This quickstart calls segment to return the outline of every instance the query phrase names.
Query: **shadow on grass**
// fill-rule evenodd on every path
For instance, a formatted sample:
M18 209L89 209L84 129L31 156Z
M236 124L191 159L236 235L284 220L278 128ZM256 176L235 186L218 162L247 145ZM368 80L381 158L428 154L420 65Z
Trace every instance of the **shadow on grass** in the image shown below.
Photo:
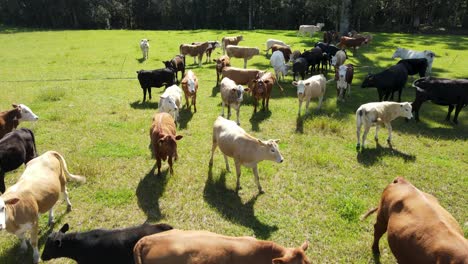
M250 119L249 120L252 126L252 130L257 132L260 131L259 126L260 123L267 119L271 116L271 112L270 110L266 110L262 109L258 111L256 112L258 113L252 113L252 115ZM260 107L262 106L258 107L257 106L257 111ZM260 103L259 104L260 106Z
M215 86L212 87L212 92L211 97L216 97L217 95L220 91L220 87L219 87L215 85Z
M373 263L376 264L381 264L380 258L380 254L373 253L372 256L373 254Z
M294 132L302 134L304 133L304 121L302 117L301 116L297 116L296 123L296 131Z
M138 58L135 60L139 61L137 62L141 64L142 63L145 61L145 58L141 57L143 58Z
M401 158L406 162L416 162L416 156L414 155L404 153L396 149L393 149L388 147L384 147L378 143L377 144L376 148L371 149L367 148L363 149L357 153L357 158L358 162L366 166L372 166L377 162L384 156L393 156Z
M147 216L146 222L154 222L158 221L162 218L162 214L160 210L159 199L163 194L165 190L168 179L168 169L162 171L160 176L155 175L155 171L157 168L156 161L153 167L144 178L140 180L136 190L136 195L138 199L138 205Z
M191 108L186 108L184 104L184 108L182 108L179 112L179 129L186 129L187 127L188 122L192 119L193 115L193 112L189 109Z
M213 179L212 170L211 165L209 168L207 182L206 180L204 191L204 200L210 205L217 210L220 216L232 222L249 228L253 230L256 237L262 239L268 239L271 235L271 233L277 230L277 226L272 226L262 223L255 217L254 210L254 205L259 195L258 194L251 198L248 202L244 204L238 195L235 190L226 189L226 171L222 172L217 180Z
M147 109L157 109L158 107L158 102L152 102L150 101L142 102L138 100L131 103L130 102L130 106L134 109L138 109L142 110Z

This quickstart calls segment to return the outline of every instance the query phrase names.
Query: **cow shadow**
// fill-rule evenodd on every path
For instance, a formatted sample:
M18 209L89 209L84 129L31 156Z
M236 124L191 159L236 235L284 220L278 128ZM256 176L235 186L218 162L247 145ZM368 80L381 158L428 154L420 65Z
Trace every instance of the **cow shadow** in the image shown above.
M296 123L296 128L295 132L298 133L303 134L304 132L304 120L301 116L297 116Z
M211 97L216 97L217 95L220 91L220 87L215 85L215 86L212 87L212 90Z
M156 162L152 168L138 184L136 191L136 195L138 200L138 205L145 214L146 214L147 218L146 222L156 222L160 220L163 216L161 212L159 203L159 199L163 194L167 185L168 177L167 178L168 170L162 170L160 175L154 174L157 167Z
M192 119L194 113L189 109L191 108L186 108L184 103L184 107L179 111L179 129L186 129L187 127L188 122Z
M404 124L398 129L403 133L426 137L431 138L438 138L446 140L468 140L468 131L467 127L462 124L457 125L450 121L445 121L444 116L444 112L441 116L434 113L429 113L425 115L431 114L434 118L438 118L440 120L435 120L439 125L450 126L448 127L433 127L429 126L426 122L422 121L416 121L412 119L408 121L399 121ZM420 113L421 116L421 110Z
M141 64L142 63L145 61L145 58L141 57L143 58L138 58L135 60L139 61L137 62Z
M157 109L158 107L158 102L154 102L148 101L143 102L139 100L138 100L131 103L130 102L130 106L134 109L144 110L147 109Z
M402 158L406 162L416 162L416 156L411 154L407 154L400 151L396 149L388 147L384 147L377 142L376 148L367 148L363 149L357 153L357 161L365 166L372 166L380 160L384 156L392 156Z
M261 103L257 108L257 113L252 113L252 115L250 119L249 120L252 126L252 131L256 131L256 132L260 131L259 126L260 123L267 119L271 116L271 111L269 110L261 109Z
M271 235L271 233L279 229L277 226L272 226L262 223L255 217L254 206L259 194L256 195L244 204L241 199L236 192L237 191L226 188L226 171L224 171L220 174L219 179L213 179L212 170L211 165L209 168L207 182L206 180L204 191L204 200L210 205L217 210L220 216L232 222L252 229L256 237L263 239L268 239Z

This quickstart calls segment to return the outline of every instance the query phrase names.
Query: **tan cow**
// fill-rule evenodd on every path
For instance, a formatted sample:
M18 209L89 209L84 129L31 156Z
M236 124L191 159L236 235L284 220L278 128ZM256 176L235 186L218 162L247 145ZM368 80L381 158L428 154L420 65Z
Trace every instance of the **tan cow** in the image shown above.
M278 140L271 140L262 141L248 134L239 126L233 121L228 120L222 117L218 117L213 126L213 140L211 158L209 163L211 167L213 163L213 156L217 146L219 147L224 156L227 171L230 171L229 163L227 158L231 156L234 160L236 168L237 179L236 186L236 192L238 192L240 188L240 183L241 165L252 168L259 193L263 193L259 180L257 165L260 161L267 160L275 161L279 163L283 163L283 157L279 151Z
M286 248L271 241L258 240L252 237L237 237L225 236L206 231L187 231L174 229L157 234L144 237L138 241L134 248L134 258L136 264L185 264L189 263L196 264L310 264L305 252L309 246L307 241L297 248Z
M247 65L247 61L256 55L259 55L259 49L257 48L252 47L248 47L232 45L228 45L227 47L226 45L226 51L227 55L231 58L240 58L244 59L244 69L246 69Z
M454 218L439 203L435 197L427 193L421 191L402 177L398 177L384 189L378 208L371 209L363 218L364 218L377 211L377 220L374 226L374 241L372 247L373 254L380 255L379 246L379 241L382 235L387 231L388 243L392 252L400 264L455 263L464 264L468 263L468 241L464 238L462 230Z
M229 56L225 55L222 55L222 56L215 60L212 60L216 62L216 67L217 79L216 86L218 86L219 82L219 78L222 73L224 68L227 67L231 66L230 64L230 60Z
M5 193L0 196L0 230L6 229L10 233L17 235L22 241L21 248L25 251L27 247L25 237L26 232L30 231L30 239L33 250L33 262L37 264L39 260L38 241L38 219L39 215L49 211L49 225L53 224L53 207L58 200L61 192L63 193L67 204L67 210L71 210L71 205L66 186L66 175L72 180L80 182L85 182L85 178L78 175L69 174L64 158L58 153L54 151L48 151L42 155L28 162L25 170L16 184L7 189Z
M241 35L237 36L229 37L223 37L221 41L221 47L223 51L223 54L227 53L226 52L226 47L229 45L238 45L239 42L243 40L243 36Z
M264 73L264 71L262 71L255 69L244 69L233 67L224 67L222 71L222 76L230 79L234 81L236 84L241 85L248 85L246 86L251 87L252 83L256 78L256 76L260 73Z
M198 87L198 79L191 69L185 75L181 82L182 90L184 91L186 104L186 108L190 110L191 110L191 105L193 105L194 107L194 112L197 112L196 103L196 98ZM191 104L190 106L189 103L189 98L191 98Z

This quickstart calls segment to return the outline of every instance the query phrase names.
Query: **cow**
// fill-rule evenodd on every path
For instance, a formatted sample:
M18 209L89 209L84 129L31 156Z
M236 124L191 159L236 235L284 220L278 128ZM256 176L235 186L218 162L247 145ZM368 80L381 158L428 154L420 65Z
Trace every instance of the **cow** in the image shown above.
M408 74L408 75L412 75L419 74L420 77L425 77L427 71L428 63L426 58L418 58L416 59L404 59L399 61L398 64L403 64L407 68Z
M305 76L307 73L309 65L308 64L307 59L303 57L298 57L294 62L292 67L293 69L293 81L296 81L296 75L298 72L301 76L303 81L305 78Z
M337 69L342 65L343 65L347 58L347 56L345 52L340 50L331 58L331 65L335 67L335 70L339 70Z
M189 70L182 80L181 82L182 88L183 92L184 90L186 104L186 108L191 110L191 105L195 106L194 107L194 112L198 111L197 110L196 105L196 99L198 87L198 79L196 75L194 74L192 70ZM191 104L189 107L189 98L191 98Z
M301 53L299 50L294 50L296 51L293 51L290 57L290 58L289 62L294 63L295 60L300 57Z
M251 91L252 92L252 96L254 99L254 113L258 112L257 111L258 101L262 99L262 109L268 111L269 101L271 93L273 86L276 81L276 77L269 72L265 73L259 74L253 84L253 87ZM280 90L283 91L281 87L280 85Z
M358 48L364 44L368 44L369 39L365 37L361 37L355 38L343 36L340 39L340 43L336 46L343 49L346 48L346 49L353 48L353 51L356 52L356 48Z
M280 81L282 75L283 79L284 82L284 76L287 75L289 68L289 64L287 64L281 51L277 51L273 52L271 57L270 58L270 63L273 68L274 68L275 74Z
M429 50L425 50L421 52L398 47L392 56L392 59L399 58L403 59L407 59L426 58L427 60L428 66L426 72L426 76L430 76L432 72L432 66L434 59L437 55L435 53Z
M399 117L404 117L408 119L412 118L412 105L408 102L399 103L393 102L375 102L364 104L359 107L356 112L357 140L357 144L356 149L359 150L361 146L360 133L362 125L364 125L364 132L362 138L362 149L364 149L365 143L366 138L371 126L376 126L375 140L378 144L378 131L380 126L385 126L388 130L389 134L387 140L390 148L392 148L392 142L391 144L392 134L392 130L391 121Z
M253 81L260 72L264 72L256 69L244 69L233 67L224 67L222 71L222 76L230 79L234 81L236 84L241 85L246 85L250 87Z
M393 101L393 96L395 91L399 91L398 102L402 101L401 100L401 96L402 90L406 83L408 78L408 70L404 64L396 64L385 70L379 73L375 74L368 74L362 83L361 88L376 87L378 92L379 101L386 100L390 99L390 94Z
M17 127L21 121L37 121L39 118L29 107L23 104L12 104L13 109L0 112L0 139L6 134L12 131L17 128Z
M219 82L219 78L222 73L224 68L227 67L231 66L229 56L225 55L222 55L222 56L215 60L214 60L216 63L216 69L217 77L216 86L218 86Z
M166 224L144 224L132 227L117 229L97 229L84 232L80 232L66 233L69 229L68 223L65 223L58 232L51 233L46 240L41 258L44 261L63 257L72 259L79 264L98 264L102 263L125 264L129 264L134 263L133 250L134 246L142 237L171 230L173 227Z
M33 263L39 263L38 238L39 226L39 215L49 211L49 227L53 222L53 208L59 197L61 192L63 192L67 205L67 211L71 211L71 204L66 186L66 179L65 175L72 180L80 182L85 182L86 178L82 176L70 174L64 159L58 152L53 151L49 151L28 162L26 168L17 183L7 189L0 197L0 230L4 229L8 232L16 235L22 240L21 249L26 250L27 248L25 237L26 232L30 231L30 239L33 250Z
M241 85L236 84L235 82L227 77L224 77L221 81L221 85L220 90L222 102L222 109L221 116L224 116L224 109L226 105L228 109L227 119L229 119L231 115L231 107L235 109L237 118L237 124L240 125L239 115L241 102L243 101L243 97L244 93L249 91L249 88L245 88Z
M180 54L186 56L188 55L193 57L194 59L194 64L196 64L196 59L198 56L198 64L200 68L202 65L202 59L207 49L212 48L212 46L208 41L200 44L195 45L187 44L181 44L179 47Z
M142 52L142 58L145 60L149 59L148 58L149 49L150 45L149 44L149 40L147 39L142 39L140 42L140 48Z
M398 263L404 264L415 263L468 263L468 240L464 238L463 230L451 214L440 205L436 197L420 190L408 181L402 177L398 177L384 189L380 201L379 206L368 211L363 217L364 219L374 212L377 212L377 218L374 227L374 240L372 245L372 249L374 256L380 256L379 241L383 234L387 231L388 244Z
M213 156L215 151L218 146L223 154L225 160L226 170L230 171L229 163L227 158L232 157L235 163L237 179L236 184L236 192L240 191L240 186L241 164L252 169L258 189L259 193L264 193L259 181L258 170L257 166L260 161L269 160L279 163L283 163L283 157L280 152L278 144L279 140L269 140L263 141L252 136L247 133L233 121L228 120L222 117L218 117L213 126L213 141L210 162L209 161L210 168L213 164Z
M162 87L164 84L166 88L174 84L174 72L172 68L160 68L162 69L150 70L141 70L136 72L141 87L143 91L143 102L147 101L146 100L146 92L148 91L150 101L152 99L151 92L151 87L155 87L157 88Z
M32 159L37 157L37 152L34 135L32 131L26 128L22 128L8 133L2 138L0 140L0 192L4 193L6 188L5 187L4 179L5 173L16 169L22 165L20 164L26 164Z
M293 81L292 84L297 87L297 92L299 104L298 116L300 116L302 103L306 100L306 112L307 112L311 98L319 98L318 109L316 110L320 110L326 90L326 77L322 74L318 74L320 75L315 75L307 79L308 80Z
M289 62L291 57L292 52L290 47L288 46L284 46L276 44L273 44L271 48L272 52L272 53L276 51L281 51L285 60L285 61Z
M162 113L157 113L153 116L152 123L150 130L150 138L152 155L156 160L157 165L158 169L158 176L160 176L161 170L161 160L165 161L168 160L169 168L171 175L175 174L174 173L173 168L173 158L175 162L178 158L177 149L177 141L184 137L181 135L176 135L176 129L175 122L173 118L170 114L164 112Z
M223 55L226 54L226 47L229 45L238 45L239 42L243 40L243 36L241 35L237 36L231 37L223 37L221 41L222 46L221 47L223 51Z
M301 55L301 57L305 58L307 60L308 66L310 67L310 71L311 75L317 68L317 72L321 71L320 70L320 65L323 61L324 53L321 48L316 47L309 51L304 51ZM322 65L322 71L323 69L323 63Z
M297 35L298 37L300 33L301 36L305 36L303 35L308 34L310 38L316 32L321 31L321 29L323 26L323 24L321 23L317 23L317 25L300 25L298 32L297 31Z
M351 87L354 73L354 66L351 64L347 64L345 65L340 65L338 69L335 74L335 79L337 82L337 100L345 101L344 100L344 98L346 94L350 95L351 91Z
M165 232L144 237L135 245L134 252L135 264L147 263L170 264L185 264L189 263L198 264L247 264L251 263L260 264L310 264L305 252L309 246L307 240L299 248L286 248L271 241L258 240L253 237L234 237L221 235L207 231L183 230L174 229Z
M331 44L332 42L336 43L339 42L340 37L341 37L339 32L335 31L325 31L323 35L323 42L327 44Z
M290 49L290 46L283 42L284 41L273 39L268 39L266 42L266 53L265 55L267 56L269 51L272 47L274 44L286 47Z
M159 111L160 112L165 112L171 114L177 124L178 121L179 115L179 110L181 105L182 99L182 90L176 85L172 85L166 89L164 93L160 96L160 100L158 105Z
M166 65L166 68L172 68L173 72L174 72L175 76L176 83L178 83L178 73L180 70L181 74L181 80L185 74L185 56L183 55L176 55L175 57L170 60L172 61L166 61L162 62Z
M448 113L445 120L450 122L450 117L455 105L456 105L455 115L453 119L454 124L458 124L458 116L462 108L468 104L468 79L450 79L436 78L430 77L432 78L422 78L413 82L412 86L416 88L416 97L412 104L415 115L415 120L419 122L419 111L423 102L430 100L434 103L440 105L449 105Z
M246 69L247 65L247 61L256 55L259 55L259 49L257 48L238 46L233 45L229 45L227 46L226 47L226 51L227 55L231 58L240 58L244 59L244 69Z
M211 45L206 49L205 54L206 52L206 63L208 63L211 59L211 55L213 51L217 48L221 47L220 43L217 41L206 41ZM193 42L192 45L197 45L202 44L202 42Z
M344 50L342 50L339 48L333 45L320 42L317 42L314 47L318 47L321 48L323 52L327 53L330 58L334 56L339 51L343 51L344 53Z

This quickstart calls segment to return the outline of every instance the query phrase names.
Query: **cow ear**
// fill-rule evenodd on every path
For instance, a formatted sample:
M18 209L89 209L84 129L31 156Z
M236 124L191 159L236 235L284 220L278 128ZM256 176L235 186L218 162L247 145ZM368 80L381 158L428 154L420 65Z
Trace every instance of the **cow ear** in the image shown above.
M183 136L182 135L178 135L174 138L177 140L179 140L183 138Z
M308 249L309 243L307 240L301 245L302 250L306 251Z
M19 201L19 198L12 198L4 201L5 204L14 205Z
M69 230L69 226L68 223L65 223L61 228L59 231L63 233L65 233Z
M292 83L295 87L296 85L297 87L298 83L297 81L293 81Z
M279 143L280 139L273 139L272 141L276 143Z
M12 107L15 108L19 107L19 105L14 103L13 102Z
M250 90L250 88L246 88L242 90L244 90L244 92L249 92Z

